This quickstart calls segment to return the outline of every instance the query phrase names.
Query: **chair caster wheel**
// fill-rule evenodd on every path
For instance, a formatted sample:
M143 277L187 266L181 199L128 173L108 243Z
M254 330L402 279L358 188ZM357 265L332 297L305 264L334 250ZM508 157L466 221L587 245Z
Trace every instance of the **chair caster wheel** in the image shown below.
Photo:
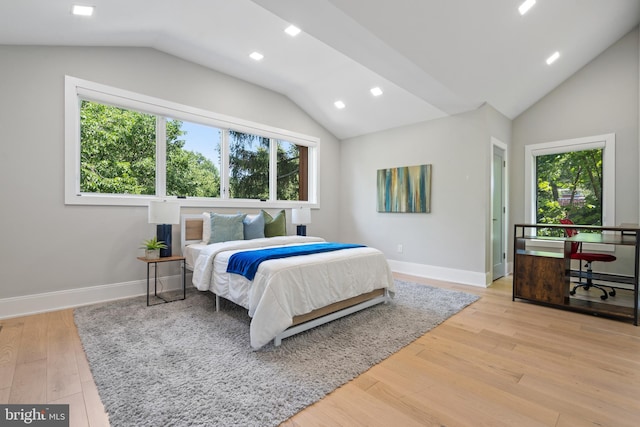
M600 297L602 300L606 300L608 297L608 295L602 295Z
M570 293L570 295L575 295L576 291L575 290L571 290Z
M611 297L615 297L616 296L616 292L617 291L613 290L609 292L609 294Z

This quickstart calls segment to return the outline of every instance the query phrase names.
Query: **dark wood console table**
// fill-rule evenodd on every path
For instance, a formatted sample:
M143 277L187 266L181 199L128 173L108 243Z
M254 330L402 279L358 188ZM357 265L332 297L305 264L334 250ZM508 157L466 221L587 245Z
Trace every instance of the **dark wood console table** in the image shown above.
M639 227L604 227L573 225L536 224L514 224L514 250L513 301L517 298L561 308L593 314L623 319L632 319L634 324L638 326L639 288L640 233ZM633 308L606 302L593 301L570 297L571 277L576 277L576 271L571 270L571 243L594 243L621 246L635 246L634 275L601 274L600 276L611 282L631 285L633 296ZM555 228L563 230L567 228L590 232L580 232L572 237L555 237L537 236L537 230L542 228ZM535 247L536 241L556 241L564 243L559 251L550 251L530 250Z

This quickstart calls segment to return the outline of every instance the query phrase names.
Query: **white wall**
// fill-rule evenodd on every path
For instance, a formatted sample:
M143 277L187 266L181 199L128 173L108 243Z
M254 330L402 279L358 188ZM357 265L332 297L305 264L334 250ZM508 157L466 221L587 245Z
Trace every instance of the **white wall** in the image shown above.
M488 105L468 113L355 138L339 142L289 100L279 94L150 49L128 48L85 48L0 46L0 193L3 240L0 246L0 318L17 305L42 310L91 301L86 296L99 288L98 297L118 297L143 291L144 265L135 259L140 242L155 233L146 220L146 207L64 206L64 182L63 83L65 74L217 112L320 137L320 210L313 210L309 233L333 240L360 242L382 249L397 270L475 285L485 285L490 274L490 182L491 136L509 145L509 224L523 221L523 165L525 144L616 132L616 222L640 222L639 82L640 46L637 28L513 121L513 135L511 122ZM376 169L425 163L433 164L432 214L388 214L376 212ZM397 253L397 244L403 244L403 253Z
M413 274L482 286L486 285L490 266L487 240L491 237L488 229L490 208L491 139L492 133L507 144L510 138L510 122L486 104L476 111L345 140L341 146L341 176L343 185L341 195L340 237L345 240L364 243L382 250L390 261L393 269ZM432 164L431 214L379 213L376 209L376 173L378 169L413 165ZM403 246L402 254L397 251L398 244Z
M69 75L148 95L321 138L320 210L313 210L310 232L337 240L338 191L339 177L329 170L340 161L338 141L287 98L271 91L153 50L144 48L81 48L0 46L0 188L2 236L0 247L0 312L12 305L25 303L25 296L48 294L55 301L83 301L78 292L100 286L142 289L141 284L146 275L145 265L137 260L140 242L155 234L153 226L147 224L147 207L64 206L64 171L63 92L64 76Z
M638 62L638 29L635 29L512 122L487 104L477 111L345 140L341 146L341 177L344 185L341 194L340 235L343 240L362 242L383 250L395 269L415 274L479 285L490 276L491 238L490 194L491 136L507 144L509 192L508 196L509 244L511 244L513 223L523 222L524 146L528 144L616 132L616 222L639 223L638 128ZM433 164L432 214L393 214L376 212L376 169L419 164L428 163ZM403 253L396 252L398 244L403 244ZM510 246L506 257L512 258Z
M637 27L514 120L511 159L512 170L510 198L511 198L511 224L524 221L524 149L526 145L610 133L616 133L616 190L615 223L640 223L639 204L639 92L639 32Z

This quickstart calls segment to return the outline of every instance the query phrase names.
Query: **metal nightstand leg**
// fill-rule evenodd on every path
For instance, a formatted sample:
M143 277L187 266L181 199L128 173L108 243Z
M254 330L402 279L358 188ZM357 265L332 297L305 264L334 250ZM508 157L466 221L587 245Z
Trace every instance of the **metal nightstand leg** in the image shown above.
M150 261L146 261L147 265L147 307L165 303L181 300L186 300L186 261L183 257L183 259L172 259L167 261L181 261L182 278L183 298L167 299L161 295L158 295L157 290L158 275L157 270L158 266L158 262L166 262L164 261L160 261L156 262ZM158 302L154 304L150 304L150 266L152 263L154 266L154 297L161 300L163 302Z
M149 281L150 267L150 263L146 263L147 265L147 306L150 306L149 297L149 296L150 288L149 290L150 285Z
M186 261L184 258L182 261L182 272L183 292L183 300L186 299Z

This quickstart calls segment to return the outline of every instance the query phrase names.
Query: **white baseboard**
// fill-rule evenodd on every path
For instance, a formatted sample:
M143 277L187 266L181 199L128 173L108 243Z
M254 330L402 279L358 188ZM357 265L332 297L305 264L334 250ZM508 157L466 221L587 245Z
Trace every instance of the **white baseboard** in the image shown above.
M146 279L135 281L104 285L24 296L0 299L0 319L10 318L52 311L132 297L146 295ZM163 291L182 289L182 275L159 277L159 283L161 282ZM187 287L191 286L190 274L187 274ZM150 288L153 293L153 281Z
M393 260L388 260L391 270L395 272L420 277L475 286L482 287L487 287L491 282L491 277L489 273L481 273L440 267L414 263L405 262Z
M52 311L132 297L146 295L146 279L135 281L103 285L10 298L0 299L0 319L16 317ZM406 262L388 260L392 271L409 275L481 287L485 287L491 282L489 273L486 274ZM165 276L158 278L164 286L164 290L178 290L182 287L181 274L172 276ZM187 287L191 286L191 274L187 272Z

